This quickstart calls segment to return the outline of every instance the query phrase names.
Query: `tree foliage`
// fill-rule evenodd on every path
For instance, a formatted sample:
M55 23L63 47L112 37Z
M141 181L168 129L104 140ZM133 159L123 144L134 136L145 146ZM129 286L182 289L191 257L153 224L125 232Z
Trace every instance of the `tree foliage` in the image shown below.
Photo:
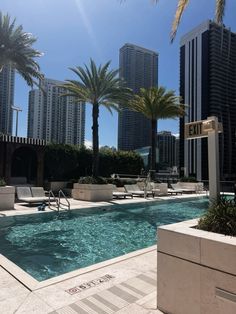
M34 59L43 55L37 50L31 47L36 42L36 38L32 36L32 34L24 32L22 25L18 26L15 25L15 18L12 22L9 15L4 15L0 11L0 73L4 65L5 66L10 65L17 70L20 75L21 75L28 85L32 87L34 83L34 79L41 79L42 77L38 63Z
M98 134L99 127L98 122L99 114L99 110L101 106L105 107L111 114L113 110L118 110L118 104L127 102L131 95L131 90L125 87L123 81L118 76L119 70L109 70L110 62L108 62L104 65L97 66L91 58L89 66L85 65L83 67L79 66L75 68L69 68L77 75L78 80L67 80L63 86L69 92L63 96L74 96L78 103L88 103L92 105L92 132L93 154L92 175L96 177L99 173L99 132Z

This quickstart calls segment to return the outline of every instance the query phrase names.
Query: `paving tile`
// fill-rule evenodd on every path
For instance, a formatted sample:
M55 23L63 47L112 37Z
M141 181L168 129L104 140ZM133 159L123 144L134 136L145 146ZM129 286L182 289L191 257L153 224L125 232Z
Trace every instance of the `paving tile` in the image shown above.
M139 278L135 277L130 279L129 279L126 283L138 289L146 294L152 293L155 289L156 291L156 287L155 287L144 281Z
M123 307L128 305L129 303L127 302L123 299L115 295L109 291L105 290L97 294L98 295L102 297L104 299L108 301L120 309Z
M156 286L157 283L156 280L155 280L144 274L141 274L136 277L148 283L149 284L154 285L152 286Z
M88 314L86 313L93 314L97 314L97 311L90 307L90 303L86 304L86 302L83 302L87 300L85 298L85 300L79 301L71 305L74 309L78 308L78 314L83 313L82 311L81 313L81 308L85 313L83 314ZM102 314L106 314L105 311L104 313L100 313Z
M55 310L71 304L77 301L78 300L76 296L69 295L69 294L62 290L58 288L54 285L48 287L34 291L35 295L42 299L43 300L50 306Z
M107 300L101 296L97 294L93 295L93 298L97 300L98 301L103 304L114 312L115 312L119 310L119 307L118 307L114 304L111 302Z
M52 308L50 307L33 293L30 293L18 309L15 313L18 314L27 314L31 313L38 314L44 314L48 313L52 311Z
M120 298L121 298L129 303L134 303L138 298L133 296L133 295L124 290L119 288L120 287L114 286L110 288L109 287L108 291L112 292L112 293Z
M142 295L144 294L139 293L135 291L134 291L126 286L121 284L119 286L119 284L115 286L118 288L119 288L126 293L131 295L136 298L139 299L144 296Z
M11 314L15 313L20 306L24 301L26 299L30 292L26 292L17 296L11 297L13 298L9 298L0 301L0 313L3 314Z
M126 307L125 307L117 312L115 313L118 314L132 314L130 313L135 314L148 314L149 312L148 310L143 308L140 306L136 304L132 304L130 305Z
M72 306L68 306L66 307L65 307L51 313L50 314L56 313L57 314L75 314L80 313L78 312L71 307ZM81 311L81 314L84 314L84 313L82 313ZM86 312L85 314L86 314L87 314Z
M122 286L129 289L130 290L136 293L141 296L145 296L147 294L145 293L144 292L129 284L125 282L120 284L122 285Z
M88 300L99 307L99 308L103 309L106 313L111 314L115 312L112 310L103 303L99 301L95 298L94 297L90 297L86 299Z

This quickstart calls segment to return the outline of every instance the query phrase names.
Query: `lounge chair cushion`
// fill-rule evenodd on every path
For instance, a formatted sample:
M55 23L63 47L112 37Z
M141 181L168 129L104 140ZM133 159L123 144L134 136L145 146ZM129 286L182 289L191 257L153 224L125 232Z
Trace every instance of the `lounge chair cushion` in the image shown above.
M19 200L23 198L31 198L32 196L31 190L30 187L16 187L17 197Z
M48 197L26 197L24 198L20 198L19 200L23 202L30 203L40 203L46 201L48 201Z
M45 197L45 192L43 188L44 187L31 187L32 196L35 197Z

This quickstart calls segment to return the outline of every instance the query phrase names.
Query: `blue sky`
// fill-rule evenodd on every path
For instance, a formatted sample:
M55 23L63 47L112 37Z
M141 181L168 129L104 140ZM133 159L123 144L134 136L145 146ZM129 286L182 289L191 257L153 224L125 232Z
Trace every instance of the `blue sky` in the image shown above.
M38 38L35 47L45 54L39 60L42 72L49 78L63 80L74 77L68 68L88 63L90 56L99 64L110 60L113 68L118 68L119 48L127 42L135 44L157 51L159 55L159 85L175 90L178 95L179 81L179 41L181 36L202 22L207 19L214 19L215 0L191 0L189 5L184 15L174 43L170 44L169 34L171 29L171 25L178 0L159 0L158 4L154 5L151 0L127 0L121 4L119 0L1 0L1 11L17 18L17 24L22 24L25 31L30 32ZM108 111L101 110L99 122L100 128L100 145L117 146L117 116L115 112L112 117ZM27 119L28 93L29 89L23 80L17 76L15 92L15 104L23 109L19 116L19 135L25 136L27 131ZM227 0L227 8L224 22L227 27L231 27L232 31L236 31L236 0ZM170 130L174 133L178 133L178 121L172 120L159 121L158 130ZM87 105L86 120L86 139L91 141L91 108Z

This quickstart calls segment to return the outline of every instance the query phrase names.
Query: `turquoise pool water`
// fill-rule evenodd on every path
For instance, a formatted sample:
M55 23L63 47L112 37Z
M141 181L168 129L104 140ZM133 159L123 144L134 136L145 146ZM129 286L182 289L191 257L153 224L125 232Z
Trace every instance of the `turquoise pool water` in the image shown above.
M74 210L70 212L56 212L44 213L36 215L24 215L12 218L4 217L0 219L0 252L35 278L40 281L77 269L81 268L106 260L143 248L156 244L156 230L158 226L190 219L201 216L209 204L206 198L182 200L183 201L160 201L153 203L123 205L93 209L82 210Z

